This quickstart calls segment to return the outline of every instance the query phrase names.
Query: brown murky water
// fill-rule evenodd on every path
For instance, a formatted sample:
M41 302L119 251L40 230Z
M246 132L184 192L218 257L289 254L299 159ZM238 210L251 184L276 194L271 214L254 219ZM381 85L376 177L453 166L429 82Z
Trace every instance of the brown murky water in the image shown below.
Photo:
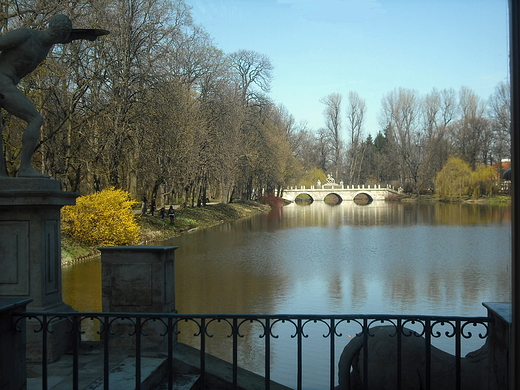
M321 314L361 313L456 315L473 316L486 314L482 301L509 301L510 253L510 208L471 204L434 204L376 203L360 206L345 202L334 207L316 201L308 206L292 205L247 219L184 235L160 244L178 246L176 253L176 288L177 310L182 313L247 313L280 314L298 313ZM81 311L101 310L101 265L99 260L63 268L64 301ZM272 348L273 379L294 387L294 342L287 330ZM305 389L327 386L327 359L314 359L304 374ZM254 352L264 340L251 336L241 347L244 357L240 364L262 373L263 358ZM318 329L319 337L310 337L305 342L306 353L316 357L326 341L321 335L322 330ZM211 352L218 354L225 349L219 342L208 346ZM470 351L476 345L467 345Z

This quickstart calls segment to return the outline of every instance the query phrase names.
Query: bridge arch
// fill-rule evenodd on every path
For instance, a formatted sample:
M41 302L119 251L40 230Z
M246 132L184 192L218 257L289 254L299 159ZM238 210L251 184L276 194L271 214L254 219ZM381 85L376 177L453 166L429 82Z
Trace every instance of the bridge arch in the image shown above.
M314 202L315 200L314 198L310 193L306 192L302 192L295 196L293 201L296 202L301 201L308 202L309 204Z
M337 201L336 202L332 202L332 204L338 204L342 203L344 199L343 198L341 195L335 192L330 192L326 194L323 199L326 203L328 201L330 202L331 197L336 197L337 199Z
M365 191L360 191L356 193L353 198L354 203L359 204L368 204L372 203L374 199L373 198L369 192Z

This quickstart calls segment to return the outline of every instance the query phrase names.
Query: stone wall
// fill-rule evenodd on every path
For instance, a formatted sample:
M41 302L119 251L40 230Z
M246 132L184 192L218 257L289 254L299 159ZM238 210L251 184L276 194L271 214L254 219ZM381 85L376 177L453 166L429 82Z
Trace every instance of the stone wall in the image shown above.
M26 388L26 336L25 319L21 319L17 324L13 313L17 311L23 312L31 301L30 299L5 298L0 298L0 389L5 390L21 390ZM16 327L20 330L19 332Z
M492 373L489 388L492 389L509 389L509 347L511 344L510 336L510 331L512 323L511 303L483 303L488 310L488 316L493 319L490 323L487 343L489 347L489 357L491 364Z

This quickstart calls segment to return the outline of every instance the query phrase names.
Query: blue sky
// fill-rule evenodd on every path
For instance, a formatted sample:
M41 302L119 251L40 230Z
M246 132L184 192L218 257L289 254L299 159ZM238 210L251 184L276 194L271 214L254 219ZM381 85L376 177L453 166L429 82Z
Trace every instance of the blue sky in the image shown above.
M307 121L310 128L316 130L324 126L322 98L331 93L343 94L344 115L349 91L356 91L367 103L365 134L375 134L381 129L378 120L381 100L388 92L400 87L417 90L422 96L434 89L469 87L484 99L489 98L498 82L508 81L508 0L234 0L185 0L191 7L195 23L202 25L214 40L215 46L228 53L243 49L255 51L269 56L274 67L274 75L270 96L277 103L283 104L298 122Z

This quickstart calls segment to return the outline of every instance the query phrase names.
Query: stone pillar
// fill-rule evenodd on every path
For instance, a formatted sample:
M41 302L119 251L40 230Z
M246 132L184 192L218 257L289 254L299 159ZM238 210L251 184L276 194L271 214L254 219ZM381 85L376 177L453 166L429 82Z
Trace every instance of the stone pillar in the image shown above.
M100 248L102 265L102 303L104 312L147 313L175 313L174 262L174 254L176 247L148 246L127 246L125 247L108 247ZM145 350L163 350L166 346L167 338L160 335L165 333L164 323L148 321L145 325L144 331L148 334L142 340ZM109 336L120 348L135 348L135 336L129 338L128 334L133 333L132 325L126 325L121 322L114 327L115 334Z
M0 270L0 297L32 298L27 310L34 311L65 312L73 310L62 302L60 209L65 205L73 205L78 194L61 191L59 181L42 178L0 178ZM70 345L69 341L61 332L67 328L66 320L55 320L49 325L53 333L49 333L48 352L47 358L52 361L62 356ZM32 331L39 328L39 322L27 321L28 333L27 343L28 347L27 359L32 360L41 360L41 335Z
M489 350L489 358L491 365L491 372L489 389L509 389L509 367L510 333L512 321L511 308L511 303L483 303L488 311L488 315L492 320L489 325L489 332L487 342Z
M0 389L5 390L19 390L26 389L26 329L25 324L26 320L22 319L16 324L20 330L19 332L15 326L16 318L13 317L13 312L18 311L25 311L26 305L30 303L31 299L5 298L0 297Z

